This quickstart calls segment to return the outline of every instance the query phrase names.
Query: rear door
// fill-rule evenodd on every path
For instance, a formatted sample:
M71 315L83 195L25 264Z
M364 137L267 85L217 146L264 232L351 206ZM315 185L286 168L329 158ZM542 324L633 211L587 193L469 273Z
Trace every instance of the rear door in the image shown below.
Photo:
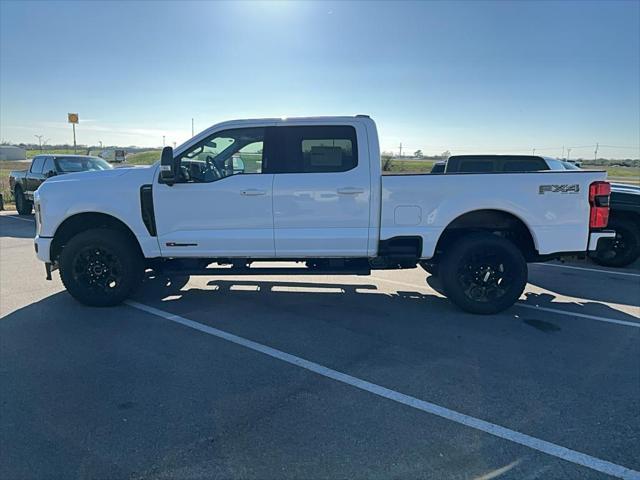
M367 257L371 190L368 151L365 126L359 125L316 125L280 126L275 128L281 151L273 157L278 159L274 174L273 192L274 236L276 257Z

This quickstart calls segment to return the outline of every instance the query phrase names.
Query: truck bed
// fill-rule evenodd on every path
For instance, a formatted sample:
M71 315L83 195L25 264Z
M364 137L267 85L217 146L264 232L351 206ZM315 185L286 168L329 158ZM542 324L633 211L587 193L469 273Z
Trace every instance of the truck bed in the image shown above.
M459 173L448 175L411 174L383 175L382 180L382 201L380 241L400 236L419 234L422 239L422 258L432 258L441 233L451 222L465 213L481 210L499 210L515 216L525 224L532 235L536 250L542 255L571 251L578 252L587 250L589 210L589 186L592 182L604 180L607 176L604 171L571 170L522 173Z

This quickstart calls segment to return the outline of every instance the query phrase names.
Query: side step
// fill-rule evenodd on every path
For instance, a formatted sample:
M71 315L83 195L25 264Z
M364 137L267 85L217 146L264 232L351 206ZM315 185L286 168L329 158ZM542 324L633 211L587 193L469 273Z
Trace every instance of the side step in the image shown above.
M290 276L295 275L370 275L371 269L327 269L302 267L286 268L268 268L264 267L248 268L215 268L193 269L163 269L162 273L169 276L174 275L188 275L193 276L197 275L210 276L241 276L245 275L249 276L258 275L286 275Z

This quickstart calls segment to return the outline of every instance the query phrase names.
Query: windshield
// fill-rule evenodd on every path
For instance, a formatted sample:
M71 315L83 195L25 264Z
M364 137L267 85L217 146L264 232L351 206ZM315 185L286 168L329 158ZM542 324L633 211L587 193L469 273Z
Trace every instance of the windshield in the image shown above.
M561 161L561 162L566 170L580 170L580 168L574 164L570 162L566 161Z
M109 163L102 159L97 157L57 157L55 161L59 171L65 173L69 173L87 171L93 171L113 169L113 168Z

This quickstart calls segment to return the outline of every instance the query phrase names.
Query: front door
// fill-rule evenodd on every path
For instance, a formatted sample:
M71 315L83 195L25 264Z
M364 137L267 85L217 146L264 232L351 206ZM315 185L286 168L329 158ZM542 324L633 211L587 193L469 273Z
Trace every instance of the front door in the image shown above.
M179 181L171 186L157 182L153 187L153 195L158 241L163 257L243 257L268 258L274 256L272 192L273 174L263 173L264 128L240 128L215 133L182 153L179 158Z

